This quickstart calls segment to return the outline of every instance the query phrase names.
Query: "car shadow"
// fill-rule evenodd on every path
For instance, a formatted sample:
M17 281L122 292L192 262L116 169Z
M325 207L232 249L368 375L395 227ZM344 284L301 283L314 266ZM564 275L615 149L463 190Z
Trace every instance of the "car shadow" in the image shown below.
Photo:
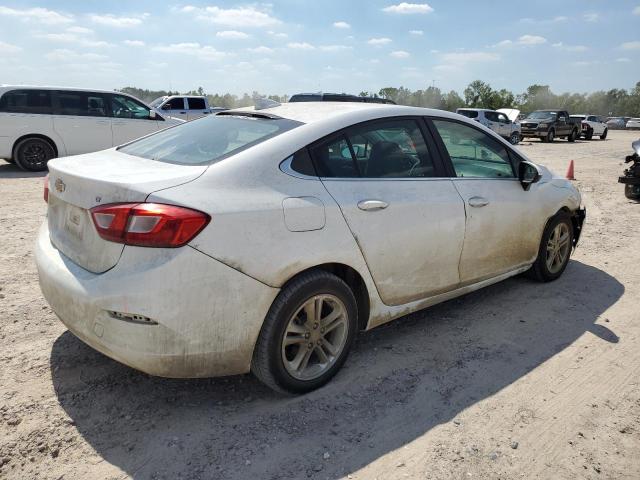
M151 377L124 366L92 350L67 331L54 342L50 360L53 383L58 400L82 436L99 455L134 478L216 478L235 479L258 478L340 478L413 441L440 424L451 421L465 409L507 387L573 343L585 333L596 335L604 342L618 343L617 334L595 321L624 294L624 286L602 270L573 260L560 280L542 285L520 276L409 316L361 335L344 369L325 387L304 396L288 397L274 393L249 375L215 379L176 380Z
M0 159L0 178L28 178L43 177L47 175L48 171L34 172L30 172L22 170L18 166L13 163L8 162L4 160Z

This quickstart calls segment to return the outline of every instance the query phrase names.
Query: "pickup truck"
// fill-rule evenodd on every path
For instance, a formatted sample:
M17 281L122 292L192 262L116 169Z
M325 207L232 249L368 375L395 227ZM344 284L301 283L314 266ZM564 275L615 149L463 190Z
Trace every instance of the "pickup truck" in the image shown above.
M538 137L544 142L553 142L556 137L565 138L570 142L574 142L578 137L581 130L581 125L579 120L571 119L567 111L552 109L547 110L538 110L531 113L521 122L521 138L534 137Z
M217 107L210 107L207 98L203 96L195 96L189 95L185 96L177 95L160 97L151 102L150 106L156 110L169 116L187 121L193 120L225 109Z

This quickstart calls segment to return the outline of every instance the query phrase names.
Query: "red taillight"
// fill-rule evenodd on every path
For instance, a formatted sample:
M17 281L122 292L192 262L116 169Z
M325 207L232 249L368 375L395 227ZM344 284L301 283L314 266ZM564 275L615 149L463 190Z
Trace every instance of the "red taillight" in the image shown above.
M48 203L49 189L49 175L47 174L44 179L44 190L43 197L45 202Z
M92 218L99 234L104 240L136 246L173 248L185 245L197 235L210 221L210 216L204 213L179 206L151 203L123 203L121 204L109 204L95 207L91 209Z

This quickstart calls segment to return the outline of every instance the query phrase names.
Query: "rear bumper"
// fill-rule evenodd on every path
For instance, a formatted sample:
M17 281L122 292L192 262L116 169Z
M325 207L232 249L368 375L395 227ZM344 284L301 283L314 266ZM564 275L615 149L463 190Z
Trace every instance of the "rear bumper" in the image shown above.
M205 377L245 373L249 371L253 349L266 314L279 290L267 286L189 247L174 249L159 249L126 247L117 266L102 274L94 274L81 268L58 251L50 242L46 221L39 232L35 252L41 289L46 299L62 322L81 340L109 357L149 374L167 377ZM114 316L113 312L141 315L150 319L152 323L137 323Z

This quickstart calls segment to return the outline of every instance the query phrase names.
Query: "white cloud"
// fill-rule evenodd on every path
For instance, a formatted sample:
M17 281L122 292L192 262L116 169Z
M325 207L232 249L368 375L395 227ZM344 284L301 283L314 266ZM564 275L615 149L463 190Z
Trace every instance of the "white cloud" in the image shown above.
M410 53L405 51L399 50L398 51L394 51L390 53L390 56L396 58L402 59L407 58L410 56Z
M75 51L67 49L57 49L45 54L45 58L51 61L67 63L69 62L90 61L90 62L97 61L106 60L108 57L104 55L93 53L79 53Z
M517 43L521 45L536 45L543 44L547 42L546 38L545 38L541 36L531 35L526 34L519 37Z
M217 51L214 47L206 45L202 45L196 42L184 42L186 43L181 43L166 45L162 45L154 47L153 50L159 52L194 56L204 60L217 60L226 56L225 52Z
M73 23L74 21L72 16L44 8L37 7L20 10L2 6L0 6L0 15L14 17L23 21L33 21L48 25L57 25Z
M620 48L624 50L640 50L640 41L629 41L631 42L626 42L620 45L619 49Z
M320 51L332 52L348 50L351 50L352 48L351 46L341 45L324 45L319 47Z
M248 39L250 36L246 33L234 30L229 30L227 31L220 31L216 33L216 37L228 39Z
M67 28L66 27L66 31L71 33L82 34L92 34L93 32L94 31L88 28L77 26L72 26Z
M493 47L505 47L512 46L514 42L508 39L498 42L498 43L493 45Z
M599 20L600 16L598 13L587 13L583 15L584 20L587 22L596 22Z
M640 6L636 6L638 7L635 7L632 13L635 15L640 15Z
M571 66L578 67L583 67L592 66L592 65L597 62L585 61L576 61L571 63Z
M181 8L181 12L194 13L197 19L220 25L231 27L254 28L275 26L281 24L282 22L267 12L256 8L255 6L245 6L227 9L214 6L210 6L202 8L191 6L186 6Z
M126 45L134 47L141 47L145 46L145 42L144 41L136 40L125 40L122 42Z
M0 54L11 54L19 52L23 49L22 48L15 45L14 45L0 41Z
M588 47L587 47L583 45L566 45L562 42L552 44L553 47L569 52L584 52L588 50Z
M501 57L497 53L481 52L453 52L451 53L446 53L442 55L442 59L449 64L461 64L473 62L477 62L477 63L498 61Z
M279 72L289 72L293 70L294 69L290 66L291 65L279 63L281 64L276 64L272 65L272 69Z
M411 30L410 29L409 34L416 36L422 36L424 32L422 31L424 30Z
M104 26L116 28L129 28L137 26L143 23L143 18L149 15L146 14L140 17L127 17L121 16L121 17L111 14L107 14L101 15L97 14L89 15L89 19L94 23Z
M110 47L114 45L105 41L93 40L79 37L79 36L73 33L45 33L35 35L36 38L43 39L51 42L66 43L72 43L75 45L86 47Z
M312 50L316 48L312 45L306 42L291 42L287 44L287 48L298 50Z
M351 28L351 25L349 23L342 21L338 21L333 23L333 27L341 29L347 29Z
M385 37L380 37L382 38L372 38L367 41L368 44L377 46L384 45L391 43L393 41L389 38Z
M257 46L259 47L249 48L247 50L252 53L268 54L271 54L275 52L275 50L271 48L264 46Z
M422 4L418 4L402 2L396 5L391 5L382 9L384 12L398 14L426 14L432 12L433 8L427 3Z
M548 19L542 19L522 18L518 21L522 23L535 24L550 24L557 23L566 22L569 18L565 16L558 16Z
M287 34L282 32L269 31L266 33L276 38L288 38L288 36Z
M614 61L621 63L629 63L631 60L629 58L625 57L622 57L618 58Z

